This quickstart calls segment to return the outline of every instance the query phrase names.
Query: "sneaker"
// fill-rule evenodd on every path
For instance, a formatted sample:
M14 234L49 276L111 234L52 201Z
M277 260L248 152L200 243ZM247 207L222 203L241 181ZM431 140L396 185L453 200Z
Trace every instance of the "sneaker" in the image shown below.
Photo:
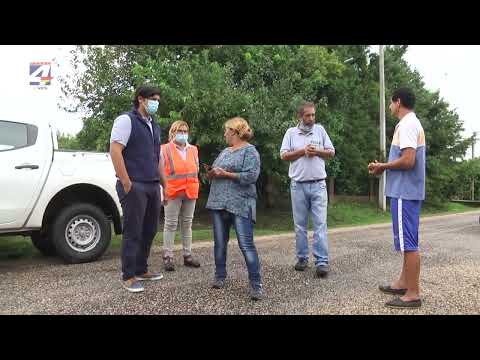
M212 283L211 287L216 289L220 289L224 287L225 285L225 280L223 279L215 278L213 282Z
M295 266L295 270L298 271L303 271L307 268L308 264L308 260L304 259L299 259Z
M137 280L144 281L153 281L160 280L163 278L163 274L159 273L154 273L148 272L141 275L138 275L136 276Z
M250 299L256 301L263 300L264 296L263 289L261 285L259 286L253 287L252 285L250 288Z
M122 281L122 285L127 291L135 293L138 292L143 292L144 290L143 286L140 283L136 278L132 278L124 281Z
M192 267L196 268L200 267L200 263L196 260L190 255L188 256L184 256L184 265L188 267Z
M175 269L174 262L173 264L173 259L170 257L165 257L164 260L164 269L167 271L174 271Z
M329 270L328 265L320 265L316 267L316 277L321 278L325 278L328 274Z

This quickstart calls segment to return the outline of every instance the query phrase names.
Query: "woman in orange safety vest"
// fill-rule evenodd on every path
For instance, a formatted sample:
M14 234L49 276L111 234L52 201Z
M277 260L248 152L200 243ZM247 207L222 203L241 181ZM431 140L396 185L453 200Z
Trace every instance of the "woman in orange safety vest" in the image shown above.
M200 263L192 257L191 251L192 237L192 224L194 213L196 200L199 192L199 182L198 178L199 168L198 152L197 147L188 143L189 126L185 121L177 120L171 126L169 132L169 142L165 144L161 145L162 160L165 168L165 173L167 180L166 203L164 210L165 215L163 241L163 258L166 271L174 271L175 267L173 261L173 246L178 222L180 219L180 225L183 247L184 266L199 267Z

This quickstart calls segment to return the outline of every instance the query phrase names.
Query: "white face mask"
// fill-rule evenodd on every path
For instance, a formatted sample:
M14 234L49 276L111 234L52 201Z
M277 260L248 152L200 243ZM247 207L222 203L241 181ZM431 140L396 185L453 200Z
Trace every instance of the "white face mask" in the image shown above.
M152 115L156 113L158 109L159 105L159 101L155 100L148 99L147 101L147 105L145 108L148 114Z

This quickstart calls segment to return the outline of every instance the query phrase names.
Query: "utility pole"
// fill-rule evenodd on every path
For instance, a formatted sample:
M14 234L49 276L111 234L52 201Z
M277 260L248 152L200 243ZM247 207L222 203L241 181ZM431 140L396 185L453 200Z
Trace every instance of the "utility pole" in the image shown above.
M475 153L474 149L475 147L475 143L477 139L477 132L474 131L472 137L472 160L475 159ZM471 200L474 201L475 187L475 179L476 178L472 177L471 184Z
M477 133L478 132L474 131L472 137L472 159L476 158L475 157L475 153L474 149L475 147L475 143L477 140Z
M471 200L473 201L475 200L474 196L475 192L475 178L472 177L471 184Z
M385 108L385 90L384 67L384 49L383 45L379 45L379 68L380 90L380 150L382 157L381 161L385 161L386 155L386 141ZM386 211L385 182L386 184L386 171L384 171L381 176L379 182L379 207L384 211Z

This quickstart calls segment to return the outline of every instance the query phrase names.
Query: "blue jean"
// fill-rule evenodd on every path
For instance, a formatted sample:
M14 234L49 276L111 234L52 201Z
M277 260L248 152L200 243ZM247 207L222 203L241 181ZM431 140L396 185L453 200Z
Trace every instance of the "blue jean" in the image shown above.
M327 227L327 191L325 181L302 183L292 180L290 185L293 216L295 228L296 240L296 255L299 260L308 260L309 249L308 244L308 222L309 214L311 214L313 223L314 232L313 236L312 251L315 261L315 266L328 265L328 250Z
M214 246L215 270L215 277L219 279L225 279L227 274L226 268L227 248L229 237L230 228L233 224L237 237L239 247L243 254L248 270L249 281L254 288L261 286L260 264L258 255L253 238L253 222L251 214L248 218L242 217L223 210L211 210L213 224Z

